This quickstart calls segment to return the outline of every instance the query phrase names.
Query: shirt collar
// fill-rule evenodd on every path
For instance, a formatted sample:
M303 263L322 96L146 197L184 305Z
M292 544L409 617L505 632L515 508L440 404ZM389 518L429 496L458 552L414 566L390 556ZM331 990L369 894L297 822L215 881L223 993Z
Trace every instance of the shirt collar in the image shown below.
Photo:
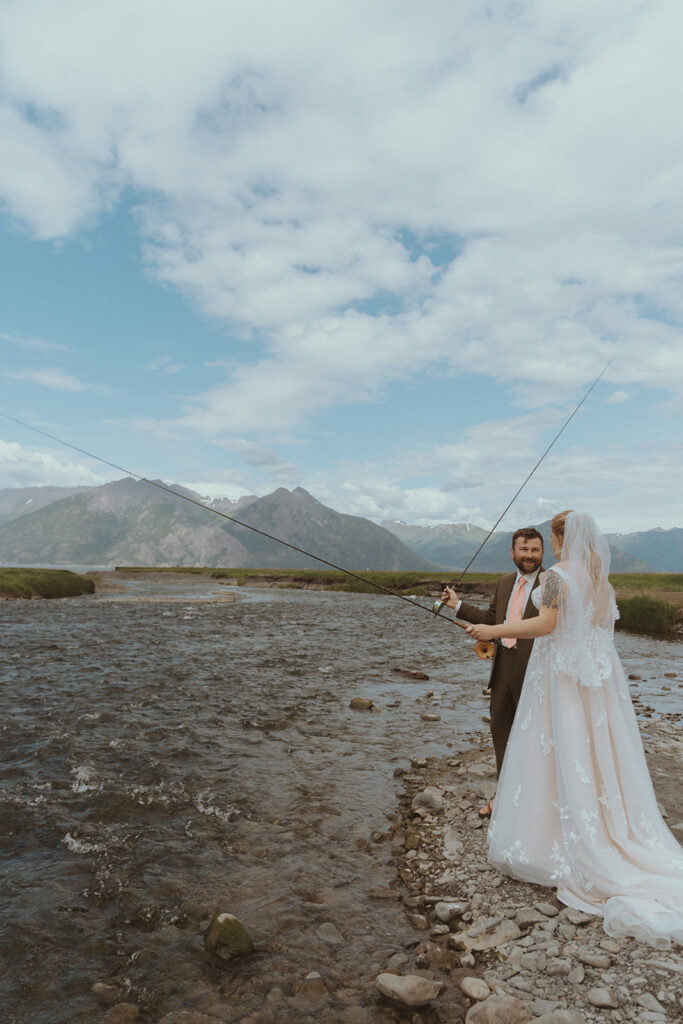
M533 584L537 577L540 572L540 567L531 573L524 574L517 570L517 575L515 581L514 586L517 586L521 577L528 583Z

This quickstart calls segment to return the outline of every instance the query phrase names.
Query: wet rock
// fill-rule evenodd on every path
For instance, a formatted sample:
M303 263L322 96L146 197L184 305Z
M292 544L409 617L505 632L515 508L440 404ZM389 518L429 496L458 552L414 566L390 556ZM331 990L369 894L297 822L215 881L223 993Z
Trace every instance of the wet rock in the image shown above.
M400 892L389 887L380 886L372 888L368 891L368 897L375 899L401 901L402 897Z
M234 958L248 955L254 951L254 945L247 931L235 916L227 912L218 912L212 919L204 935L204 942L205 948L225 961Z
M421 713L421 720L428 722L436 722L441 721L441 716L437 714L431 713Z
M408 1006L424 1006L437 997L442 988L442 983L414 975L397 976L385 973L379 975L376 980L376 985L381 994L392 1000Z
M374 706L373 702L367 698L359 697L355 697L350 701L349 708L356 710L372 710Z
M391 671L406 678L425 681L429 679L428 675L420 671L397 667L392 667Z
M440 790L435 787L426 787L423 791L419 792L414 798L411 805L412 809L421 815L442 813L444 808L443 796Z
M345 941L343 937L333 923L329 922L325 922L315 931L318 937L327 943L333 945L342 945Z
M638 681L642 680L643 677L636 673L631 673L628 675L628 679L632 681Z
M482 978L468 976L460 979L458 983L461 990L467 997L476 1001L482 1001L488 998L491 994L491 990L486 982Z
M454 948L463 950L467 952L490 949L520 937L521 933L519 927L511 920L507 919L483 917L469 929L452 936L450 941Z
M121 1002L111 1007L102 1020L102 1024L133 1024L138 1021L140 1013L137 1005L129 1002Z
M409 963L409 957L403 953L396 953L391 956L387 963L387 967L389 971L397 970Z
M100 982L96 982L91 988L91 992L94 997L101 1005L112 1006L119 1002L122 996L122 992L117 986Z
M586 997L587 1001L593 1006L600 1008L616 1008L618 1003L613 994L609 989L602 987L595 987L588 990Z
M471 1007L466 1016L466 1024L525 1024L532 1018L532 1011L524 1002L514 996L502 994L494 994L484 1001L478 1003Z
M327 997L327 989L321 975L315 971L311 971L307 975L299 989L299 994L304 996L310 1003L318 1003Z

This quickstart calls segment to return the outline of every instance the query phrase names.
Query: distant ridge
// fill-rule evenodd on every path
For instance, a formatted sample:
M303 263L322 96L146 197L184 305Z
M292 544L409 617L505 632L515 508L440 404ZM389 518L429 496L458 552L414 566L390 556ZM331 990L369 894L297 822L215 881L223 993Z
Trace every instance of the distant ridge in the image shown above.
M422 556L454 570L461 570L470 560L488 532L470 524L440 524L433 527L412 526L394 521L385 521L383 525ZM510 555L513 531L497 531L491 537L472 565L471 571L490 572L501 572L510 571L514 568ZM630 552L614 542L615 535L609 535L611 554L611 571L616 573L643 572L653 571L651 564L644 556L650 550L647 545L643 545L643 554L639 554L636 541L632 542ZM547 568L555 562L550 543L550 520L535 525L545 539L544 563ZM660 558L660 564L666 563L672 567L655 571L683 572L683 550L678 557L673 544L668 555ZM630 538L639 538L649 534L632 534ZM682 531L661 531L665 533L683 533ZM657 535L660 531L648 531Z
M321 563L240 526L214 516L142 481L127 478L98 487L89 488L43 504L36 512L28 512L0 525L0 561L39 565L93 565L116 564L170 566L194 565L257 568L314 568ZM261 499L249 496L236 502L214 501L215 508L345 568L361 571L366 569L428 571L438 568L403 544L392 533L364 518L341 514L321 504L301 487L291 491L281 488ZM172 489L201 502L202 498L194 492L173 484Z

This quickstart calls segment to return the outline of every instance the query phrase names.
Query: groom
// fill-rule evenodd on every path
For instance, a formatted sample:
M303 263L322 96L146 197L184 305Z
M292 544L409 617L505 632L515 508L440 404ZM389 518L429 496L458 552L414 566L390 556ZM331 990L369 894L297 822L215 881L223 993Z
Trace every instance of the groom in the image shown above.
M485 609L460 600L452 588L446 586L441 596L448 606L454 609L458 618L472 623L499 624L537 616L538 612L530 598L531 593L539 584L544 548L542 535L533 527L519 529L513 534L511 556L517 571L505 575L499 580L489 608ZM497 645L490 676L490 728L496 757L497 773L500 774L508 738L521 692L527 666L534 640L509 640L505 638ZM487 804L479 813L484 818L491 814L491 805Z

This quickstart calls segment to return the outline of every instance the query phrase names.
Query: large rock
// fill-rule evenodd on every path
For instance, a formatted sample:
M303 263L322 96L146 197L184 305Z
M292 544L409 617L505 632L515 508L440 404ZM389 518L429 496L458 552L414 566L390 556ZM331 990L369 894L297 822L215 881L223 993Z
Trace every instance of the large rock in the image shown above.
M525 1003L513 996L501 994L494 994L484 1001L476 1004L471 1007L466 1016L466 1024L525 1024L532 1018L532 1011Z
M227 912L219 912L214 915L204 935L204 942L205 948L222 959L226 960L251 954L254 950L254 946L250 936L239 920L233 915Z
M438 814L442 812L444 808L444 803L441 791L435 787L429 786L415 796L412 802L412 809L422 816L429 814Z
M378 975L376 985L381 994L392 1000L408 1006L424 1006L437 997L442 988L442 983L413 975L398 976L388 973Z

